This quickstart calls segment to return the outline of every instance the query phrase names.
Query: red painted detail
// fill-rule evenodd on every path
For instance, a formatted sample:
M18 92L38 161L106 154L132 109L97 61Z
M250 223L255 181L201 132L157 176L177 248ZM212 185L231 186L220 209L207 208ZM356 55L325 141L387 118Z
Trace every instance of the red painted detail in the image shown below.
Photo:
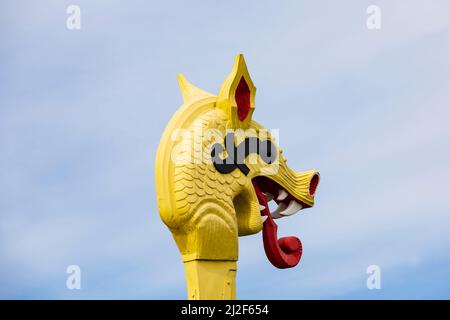
M277 232L278 227L272 218L269 211L266 197L260 190L256 182L253 180L253 185L260 204L264 205L267 208L261 213L268 217L264 223L263 228L263 242L266 255L270 262L276 267L282 269L295 267L299 262L302 255L302 245L299 238L291 236L278 239Z
M235 100L237 104L237 111L239 120L242 121L248 116L250 109L250 90L243 76L240 80L235 93Z
M314 196L315 193L318 185L319 183L319 176L320 175L316 174L312 177L309 188L309 194L312 196Z

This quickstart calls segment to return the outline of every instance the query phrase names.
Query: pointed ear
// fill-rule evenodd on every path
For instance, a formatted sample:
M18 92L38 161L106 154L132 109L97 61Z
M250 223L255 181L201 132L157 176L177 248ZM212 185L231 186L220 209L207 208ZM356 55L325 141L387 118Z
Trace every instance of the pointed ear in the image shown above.
M199 88L188 82L182 74L178 74L178 80L180 88L183 98L183 102L185 103L202 99L202 98L213 97L213 95Z
M219 92L217 100L217 106L225 111L229 117L234 128L248 128L251 120L255 105L255 95L256 89L250 76L243 55L238 53L235 60L235 63L231 72L223 83Z

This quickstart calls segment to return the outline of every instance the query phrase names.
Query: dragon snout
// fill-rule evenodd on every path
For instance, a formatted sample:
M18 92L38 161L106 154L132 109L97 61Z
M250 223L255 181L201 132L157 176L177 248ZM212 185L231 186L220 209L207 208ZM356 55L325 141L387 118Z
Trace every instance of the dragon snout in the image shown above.
M254 178L252 182L261 208L261 215L263 219L263 239L265 252L270 262L275 266L279 268L292 268L298 264L302 255L302 244L299 238L293 236L278 238L277 231L278 228L273 219L290 216L305 208L312 207L314 202L314 195L318 186L320 178L319 173L315 171L309 171L302 173L295 173L290 171L289 179L286 180L280 176L269 177L261 176ZM270 210L268 202L273 201L279 206L274 211Z
M271 216L275 219L292 215L303 209L312 207L314 203L314 197L321 177L317 171L306 171L308 172L294 174L288 178L277 176L272 176L268 177L264 176L260 176L253 179L253 183L258 185L259 189L265 194L267 202L274 201L277 205L276 209L270 212Z

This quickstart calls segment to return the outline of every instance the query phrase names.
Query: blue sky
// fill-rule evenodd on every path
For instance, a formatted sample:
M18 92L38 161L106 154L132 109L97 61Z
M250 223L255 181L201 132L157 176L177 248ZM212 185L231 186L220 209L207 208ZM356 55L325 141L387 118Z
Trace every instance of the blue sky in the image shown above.
M236 53L243 52L257 90L254 118L268 128L280 128L280 143L290 166L298 170L317 169L322 174L314 208L278 223L281 235L298 235L303 241L304 255L298 268L278 271L266 259L260 234L240 239L240 256L236 290L240 299L311 299L450 298L450 167L450 103L450 4L446 1L226 1L170 1L155 3L148 1L20 1L1 1L0 15L0 298L59 299L100 298L185 299L184 268L172 237L159 218L156 205L153 168L156 149L165 126L182 101L175 76L180 72L197 85L215 94L230 70ZM66 29L66 7L72 3L81 6L81 29L76 31ZM373 3L381 7L382 21L380 31L366 29L366 8ZM67 265L78 264L82 270L81 290L66 289ZM373 264L381 266L381 290L366 289L366 267Z

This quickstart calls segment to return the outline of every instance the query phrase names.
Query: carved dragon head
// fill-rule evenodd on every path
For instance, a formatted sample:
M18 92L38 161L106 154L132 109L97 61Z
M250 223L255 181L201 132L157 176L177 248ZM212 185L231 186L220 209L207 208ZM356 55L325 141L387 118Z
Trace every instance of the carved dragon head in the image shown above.
M263 230L264 249L271 263L279 268L287 268L295 266L301 258L302 248L300 240L294 236L278 239L275 219L291 216L299 211L313 206L315 193L319 182L319 173L315 171L298 172L288 167L273 132L266 129L252 118L255 108L255 88L242 54L238 54L232 71L223 83L217 96L204 91L187 82L183 76L179 74L179 81L184 103L171 119L161 139L155 165L156 187L160 216L172 233L185 262L197 260L208 261L236 261L238 257L238 237L257 233ZM277 205L276 210L270 210L269 201L274 201Z

